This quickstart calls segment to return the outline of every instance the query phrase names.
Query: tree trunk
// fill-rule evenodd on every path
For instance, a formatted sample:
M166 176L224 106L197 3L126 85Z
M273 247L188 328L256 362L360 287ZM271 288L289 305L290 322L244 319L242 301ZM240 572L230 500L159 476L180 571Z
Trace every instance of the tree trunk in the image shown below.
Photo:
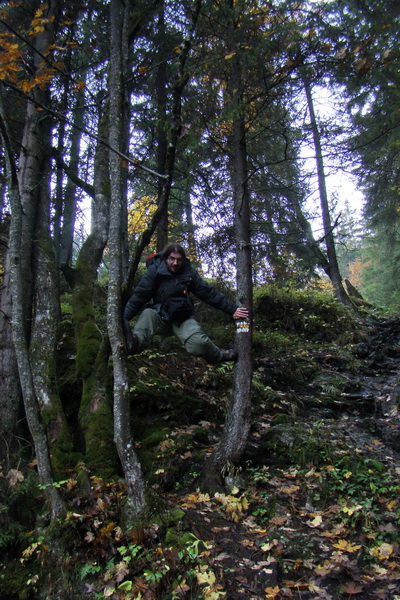
M156 86L157 106L157 129L156 133L157 143L157 172L163 175L165 174L167 151L168 147L167 132L166 108L167 102L167 62L165 56L164 46L165 42L165 33L164 2L161 2L158 24L158 62ZM165 247L168 242L168 204L161 214L157 228L157 251L161 251ZM158 198L162 197L163 184L161 179L158 180Z
M19 381L17 363L13 344L11 323L12 315L12 301L10 279L10 262L9 235L8 237L4 260L4 271L0 296L0 384L0 427L2 436L7 436L7 447L12 449L14 436L18 434L18 428L22 415L22 402L21 389Z
M121 196L122 186L121 164L117 155L111 151L110 157L111 191L111 203L109 237L110 263L107 311L107 322L113 360L114 382L114 439L126 480L128 493L127 510L127 520L135 518L144 508L144 484L140 464L134 450L131 423L127 362L124 346L121 318L121 291L123 278L121 254L121 238L123 213ZM119 148L121 139L122 69L122 48L123 10L121 0L111 0L111 45L110 68L110 145L114 148Z
M107 148L101 142L108 132L108 114L99 120L99 143L97 147L94 168L95 191L92 206L92 230L82 246L74 269L66 269L65 273L72 289L72 316L76 345L76 376L82 386L82 392L78 418L79 428L83 435L84 445L80 450L84 453L86 465L90 469L104 477L115 475L117 460L113 441L112 404L108 388L108 376L109 344L96 324L96 318L93 306L95 289L99 268L108 237L110 202L110 180Z
M76 213L76 185L73 180L69 177L65 187L62 216L62 225L60 233L59 258L58 265L72 265L74 233ZM84 94L82 90L78 90L75 104L78 109L75 113L74 120L74 126L71 130L71 136L69 170L78 176L78 171L80 148L82 134L81 129L84 124L84 112L79 108L84 102Z
M343 286L337 259L329 206L324 169L321 141L318 125L316 118L310 85L304 77L304 83L310 117L317 164L319 192L325 238L329 268L329 276L331 280L337 300L346 305L352 305Z
M237 299L240 304L247 307L251 312L252 300L252 280L249 199L247 187L247 163L246 140L242 85L240 60L233 60L231 75L233 126L233 154L232 177L235 220L236 252L237 284ZM231 404L228 413L221 442L211 458L212 465L220 471L229 464L238 461L241 457L245 448L250 427L252 365L251 318L247 332L237 333L236 344L239 354L239 359L235 367L233 388Z
M28 344L24 319L25 284L22 268L22 259L21 255L23 214L22 204L20 199L15 166L12 161L12 157L9 146L5 145L7 155L8 185L11 210L12 214L10 233L10 277L13 302L12 307L12 329L13 341L24 403L25 414L34 445L40 483L45 487L45 493L48 500L52 519L60 517L64 511L64 504L58 491L53 485L53 477L47 440L46 431L41 419L38 399L36 395L30 359L28 349Z

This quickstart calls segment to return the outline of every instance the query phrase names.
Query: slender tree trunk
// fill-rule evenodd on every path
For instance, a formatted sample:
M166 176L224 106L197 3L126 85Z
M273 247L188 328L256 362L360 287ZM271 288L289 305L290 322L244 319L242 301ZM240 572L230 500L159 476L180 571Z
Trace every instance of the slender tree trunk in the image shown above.
M166 109L167 101L167 62L164 55L165 33L164 2L161 2L158 24L158 59L159 65L157 71L156 89L157 99L157 130L156 134L157 140L157 171L161 174L165 174L167 151L168 150ZM161 214L157 229L157 251L161 251L165 247L168 242L168 205L166 205L164 210ZM158 197L161 198L163 186L161 178L158 182Z
M144 484L140 464L134 449L131 424L127 362L127 358L124 349L121 315L121 292L123 277L122 269L121 244L122 219L123 215L121 194L122 186L122 178L120 160L112 151L110 157L111 189L111 203L109 237L110 263L107 315L108 328L113 360L114 380L114 439L126 480L128 492L127 515L128 519L135 518L144 508ZM111 0L111 45L110 68L110 145L115 148L119 148L121 136L122 72L122 58L121 54L123 21L123 6L120 0Z
M21 389L19 381L17 363L13 345L11 321L12 317L12 301L10 277L10 249L9 245L10 227L10 219L2 215L1 226L1 238L3 262L3 274L0 292L0 424L0 428L3 436L7 436L7 447L13 447L12 441L17 432L17 424L20 420L22 409L22 402ZM9 138L7 127L8 120L4 109L0 88L0 133L4 148L7 152L7 145ZM6 173L9 179L8 186L12 183L11 177Z
M337 259L328 199L321 142L318 125L315 113L311 89L308 81L304 78L304 83L310 117L317 163L319 192L325 238L329 268L329 276L331 280L336 298L342 303L346 305L352 305L343 286Z
M76 215L76 205L77 201L76 194L76 185L69 176L65 187L62 216L62 225L60 233L59 256L58 265L72 265L73 249L74 231ZM72 173L78 175L78 170L81 138L82 136L81 129L84 124L84 111L80 108L84 103L84 92L80 89L77 93L75 106L77 107L74 117L74 124L77 127L72 127L71 132L71 139L69 168Z
M237 284L237 297L240 304L247 307L251 310L252 302L252 279L249 198L246 182L248 174L247 169L246 135L245 128L241 71L240 60L234 60L232 66L231 77L233 125L233 141L232 150L233 154L232 177L235 220L236 252ZM222 439L211 459L213 466L221 470L230 463L234 463L240 459L245 448L250 427L252 366L251 320L247 332L237 333L236 346L239 353L239 359L235 368L231 403L226 420Z
M12 317L12 301L10 275L10 256L9 239L8 237L4 261L4 272L0 294L0 398L0 429L3 436L7 436L7 447L13 447L13 438L18 432L18 425L22 416L22 403L21 388L19 380L17 362L13 344L11 323Z

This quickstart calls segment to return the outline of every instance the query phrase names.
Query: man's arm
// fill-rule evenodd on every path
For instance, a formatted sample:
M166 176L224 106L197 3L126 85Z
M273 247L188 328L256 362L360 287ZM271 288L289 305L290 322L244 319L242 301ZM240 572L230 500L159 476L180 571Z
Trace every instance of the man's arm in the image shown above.
M156 265L151 265L136 287L132 295L125 306L124 314L124 318L128 321L138 314L142 308L153 296L154 292L157 269Z
M190 289L196 297L210 305L231 315L235 319L248 318L248 310L243 307L239 307L236 303L232 301L210 284L203 280L195 270L192 270L193 279L193 283Z

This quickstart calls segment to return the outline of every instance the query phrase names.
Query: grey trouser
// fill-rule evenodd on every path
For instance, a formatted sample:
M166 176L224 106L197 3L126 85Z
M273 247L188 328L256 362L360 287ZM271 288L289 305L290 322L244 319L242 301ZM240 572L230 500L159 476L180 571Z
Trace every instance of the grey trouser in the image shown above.
M211 364L217 363L223 361L223 356L221 351L202 330L198 322L192 317L186 320L181 323L164 321L156 310L146 307L139 317L135 325L133 330L139 341L139 351L149 346L154 335L170 335L174 334L179 340L189 354L203 358Z

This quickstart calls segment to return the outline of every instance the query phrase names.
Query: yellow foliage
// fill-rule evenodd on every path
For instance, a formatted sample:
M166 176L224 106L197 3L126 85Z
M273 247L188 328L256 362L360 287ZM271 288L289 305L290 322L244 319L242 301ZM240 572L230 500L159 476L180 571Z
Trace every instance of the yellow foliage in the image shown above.
M280 592L280 588L277 586L273 587L269 587L265 588L265 592L267 600L268 599L272 599L276 598L279 594Z
M369 261L364 261L360 259L362 258L357 258L354 262L350 263L348 267L349 269L349 273L350 277L349 278L354 286L354 287L359 288L362 283L362 273L364 269L369 265Z
M142 196L141 199L134 203L132 207L128 209L128 234L133 237L138 235L146 229L151 218L157 208L156 197L154 196Z
M40 33L44 30L47 24L53 22L55 17L53 15L48 18L44 16L45 12L49 9L47 4L42 4L37 10L31 24L30 32L28 33L32 36L36 36L39 32Z
M202 594L204 600L217 600L220 598L225 596L225 592L222 591L222 587L217 583L215 573L207 566L202 564L195 572L196 578L199 585L205 584L205 587L201 590Z
M361 547L361 545L354 544L345 540L340 540L335 544L333 544L333 547L336 548L341 551L346 552L353 553L358 551Z
M249 504L247 499L243 493L240 497L236 497L232 495L226 496L225 494L215 493L215 497L223 506L227 514L231 520L237 523L243 515L243 514L248 508Z
M17 81L17 74L20 70L20 66L19 62L21 58L21 52L18 44L9 41L7 33L0 36L0 46L2 50L0 54L0 79L3 80L7 79L13 82Z

